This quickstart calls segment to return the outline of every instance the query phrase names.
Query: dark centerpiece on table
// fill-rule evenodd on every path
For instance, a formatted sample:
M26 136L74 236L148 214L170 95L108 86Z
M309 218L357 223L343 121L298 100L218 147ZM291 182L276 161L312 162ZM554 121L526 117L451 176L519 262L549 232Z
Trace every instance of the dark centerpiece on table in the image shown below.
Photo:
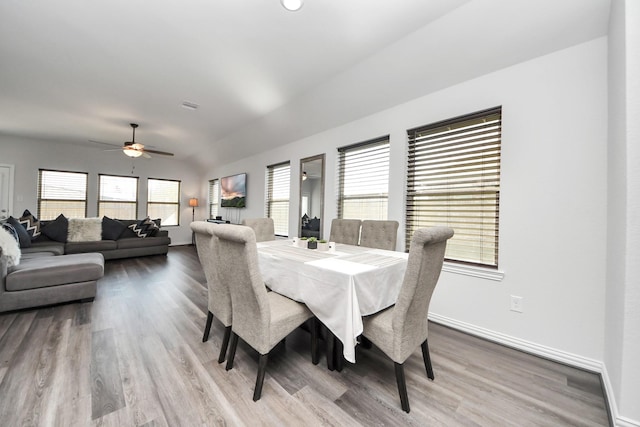
M316 249L317 247L317 239L314 237L309 237L307 241L307 248L310 249Z

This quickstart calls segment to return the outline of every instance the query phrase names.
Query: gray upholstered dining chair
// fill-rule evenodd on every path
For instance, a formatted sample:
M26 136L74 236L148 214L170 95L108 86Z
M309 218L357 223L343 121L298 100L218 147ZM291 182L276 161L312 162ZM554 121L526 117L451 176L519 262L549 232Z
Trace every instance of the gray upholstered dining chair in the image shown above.
M274 222L272 218L254 218L250 219L243 219L241 224L249 227L253 229L255 233L257 242L267 241L271 240L275 240Z
M408 262L401 289L395 305L380 312L363 318L363 335L393 360L402 409L408 413L410 409L406 387L403 364L419 345L422 349L423 358L428 378L433 380L434 376L428 346L428 311L430 300L442 269L447 240L453 236L454 231L447 227L433 227L418 230L414 233L410 246Z
M312 313L304 304L294 301L275 292L267 292L263 282L259 268L255 233L247 226L219 225L212 230L218 239L219 250L217 258L221 280L228 284L231 293L233 321L231 343L227 360L226 370L232 370L239 336L260 354L258 370L253 400L260 400L269 352L289 334L309 319L314 319L311 334L312 362L318 364L317 331L317 324Z
M358 245L360 234L361 219L333 219L331 225L330 236L329 240L333 242L354 245Z
M225 327L225 331L218 360L218 364L225 361L227 349L231 332L232 317L231 298L228 286L224 282L219 279L217 258L218 242L212 230L219 225L217 224L197 221L190 224L191 228L194 233L197 245L196 246L199 259L204 271L207 282L208 296L208 314L202 341L207 342L209 335L214 315Z
M361 228L360 246L382 249L390 250L394 251L396 249L397 233L399 225L398 221L384 220L363 220Z

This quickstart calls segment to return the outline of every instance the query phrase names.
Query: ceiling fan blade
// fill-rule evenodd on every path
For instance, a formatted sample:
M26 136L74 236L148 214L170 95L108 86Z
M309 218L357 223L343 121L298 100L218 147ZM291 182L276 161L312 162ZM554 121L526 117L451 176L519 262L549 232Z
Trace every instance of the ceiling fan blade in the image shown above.
M122 145L105 142L96 140L93 140L89 139L88 142L94 144L110 147L115 147L112 149L120 148L121 150L122 146Z
M169 156L174 156L174 154L169 152L158 151L156 150L145 149L142 151L149 153L162 155Z
M145 159L149 159L152 157L146 152L147 150L143 151L142 152L142 157L147 158Z

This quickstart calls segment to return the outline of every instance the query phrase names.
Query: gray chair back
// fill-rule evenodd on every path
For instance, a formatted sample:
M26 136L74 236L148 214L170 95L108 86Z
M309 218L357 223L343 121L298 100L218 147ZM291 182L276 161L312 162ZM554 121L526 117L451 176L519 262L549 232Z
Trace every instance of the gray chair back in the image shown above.
M329 241L352 245L358 245L360 234L361 219L333 219L331 225L330 236Z
M275 240L274 222L272 218L253 218L251 219L243 219L241 224L249 227L254 230L257 242L267 241L271 240Z
M381 249L392 250L396 250L397 232L399 225L398 221L382 220L363 220L362 223L361 230L360 245L362 246Z
M393 309L393 317L392 322L395 345L393 351L394 355L389 355L394 361L401 363L409 357L413 351L427 339L428 332L427 325L428 307L442 269L447 240L453 236L454 230L448 227L432 227L416 230L411 240L407 267L401 289L396 303Z
M261 354L269 353L269 341L270 309L266 289L259 270L258 257L255 233L249 226L221 224L216 226L213 231L218 240L219 251L218 256L220 261L219 270L221 280L228 284L231 296L233 316L233 332L238 335Z
M206 277L208 290L208 310L226 326L230 326L232 322L231 298L227 282L220 280L217 261L218 240L213 231L219 224L210 223L202 221L197 221L190 224L191 229L195 234L198 256Z

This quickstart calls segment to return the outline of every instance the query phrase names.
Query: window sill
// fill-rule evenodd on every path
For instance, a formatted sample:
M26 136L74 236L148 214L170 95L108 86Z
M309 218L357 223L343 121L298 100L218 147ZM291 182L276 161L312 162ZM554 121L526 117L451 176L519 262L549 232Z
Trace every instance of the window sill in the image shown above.
M482 267L460 264L445 261L442 270L448 272L465 275L486 279L497 281L502 281L504 277L504 272L499 270Z

